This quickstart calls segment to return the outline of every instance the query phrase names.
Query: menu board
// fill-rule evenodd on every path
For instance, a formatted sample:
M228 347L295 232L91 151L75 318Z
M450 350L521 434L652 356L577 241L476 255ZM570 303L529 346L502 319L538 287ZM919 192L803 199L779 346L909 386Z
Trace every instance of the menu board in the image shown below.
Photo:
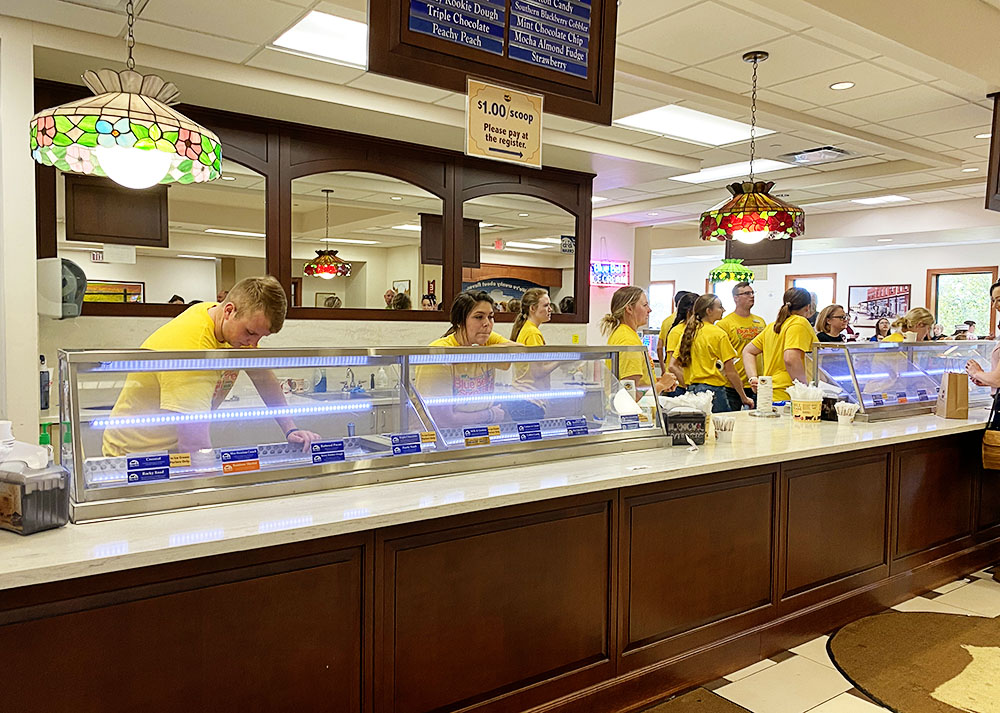
M610 124L617 5L614 0L370 0L369 70L462 92L467 77L532 90L545 96L546 111Z

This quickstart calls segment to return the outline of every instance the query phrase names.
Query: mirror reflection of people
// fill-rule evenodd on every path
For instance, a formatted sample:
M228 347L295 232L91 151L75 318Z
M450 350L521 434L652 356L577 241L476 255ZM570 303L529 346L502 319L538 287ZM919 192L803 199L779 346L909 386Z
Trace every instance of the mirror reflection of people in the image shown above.
M396 310L410 310L412 307L412 303L410 297L404 292L399 292L394 295L389 305L389 309Z
M140 346L144 349L163 351L205 350L236 347L257 347L261 338L280 331L284 322L287 306L284 290L274 277L248 277L235 285L222 303L202 302L189 308L151 334ZM226 398L238 375L237 371L170 371L129 373L111 413L111 419L202 413L217 409ZM131 453L167 451L189 453L212 448L210 425L207 420L173 425L107 428L103 437L104 456L119 456ZM286 401L279 382L270 370L252 370L247 373L264 402L270 407L285 406ZM297 427L292 417L282 416L275 419L289 443L302 446L304 451L320 435Z
M323 304L324 308L333 308L337 309L342 308L343 304L342 299L338 295L334 294L325 298Z
M511 332L511 340L519 344L534 347L545 346L545 340L540 329L541 325L550 321L552 314L552 304L547 290L540 288L531 288L525 292L520 302L520 307ZM548 390L550 386L549 374L559 366L558 362L546 363L537 363L529 362L515 365L514 383L517 388L525 390Z
M562 298L559 302L559 313L570 314L575 313L575 297L567 295Z
M847 326L847 313L840 304L832 304L821 310L816 319L817 341L842 343L846 341L844 333Z
M608 346L644 346L637 330L647 323L651 310L646 293L638 286L626 286L620 288L613 294L609 312L601 319L601 331L608 339ZM617 379L623 384L633 382L637 399L642 390L652 387L659 393L663 391L672 391L677 385L677 378L668 371L651 385L648 374L652 372L648 349L641 352L624 352L619 354Z
M424 311L434 311L438 309L436 295L432 294L424 294L421 299L421 309Z
M186 304L185 299L179 295L175 294L168 300L168 304Z
M808 384L805 365L805 354L811 351L815 333L807 318L812 315L812 295L806 289L794 287L783 293L783 303L775 320L749 344L743 350L742 358L751 386L756 393L758 385L757 356L763 354L763 375L773 377L773 401L787 401L789 397L787 389L796 380Z
M229 291L228 289L220 289L217 293L217 303L223 303L226 299L228 295Z

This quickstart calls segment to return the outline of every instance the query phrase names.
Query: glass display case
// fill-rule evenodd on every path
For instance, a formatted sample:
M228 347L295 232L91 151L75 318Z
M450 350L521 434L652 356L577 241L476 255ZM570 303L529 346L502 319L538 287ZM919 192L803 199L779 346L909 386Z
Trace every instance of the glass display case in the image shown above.
M813 380L839 387L842 397L860 406L859 415L871 421L933 412L943 375L948 372L965 373L965 366L969 359L976 359L986 370L990 370L990 356L995 344L985 341L930 341L926 342L866 342L842 344L814 343L811 362ZM986 406L991 402L990 388L977 386L970 381L969 407Z
M656 399L637 401L614 377L620 352L642 351L642 347L515 347L485 348L349 349L240 349L194 352L156 352L141 350L60 352L60 419L63 424L62 463L72 475L72 518L80 521L416 477L513 464L545 459L659 445L648 439L663 435Z

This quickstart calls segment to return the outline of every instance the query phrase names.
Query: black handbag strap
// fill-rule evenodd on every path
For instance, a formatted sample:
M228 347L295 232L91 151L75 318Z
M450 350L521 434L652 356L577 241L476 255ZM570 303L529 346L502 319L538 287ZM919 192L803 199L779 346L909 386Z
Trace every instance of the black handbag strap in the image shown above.
M1000 431L1000 388L994 396L993 403L989 417L986 423L986 429Z

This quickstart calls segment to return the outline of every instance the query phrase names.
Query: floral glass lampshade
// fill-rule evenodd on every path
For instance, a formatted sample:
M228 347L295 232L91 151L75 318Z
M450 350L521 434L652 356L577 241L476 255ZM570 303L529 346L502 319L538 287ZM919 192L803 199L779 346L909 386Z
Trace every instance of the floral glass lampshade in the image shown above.
M331 279L335 277L349 277L351 273L351 264L338 257L336 250L316 250L317 257L304 264L303 275L311 277L318 277L324 279Z
M731 282L752 282L755 277L755 272L742 264L742 259L725 258L721 265L711 270L709 274L709 280L714 283Z
M222 157L220 141L216 135L170 107L180 96L176 86L155 75L142 75L130 69L119 72L104 68L98 72L88 71L82 77L95 96L47 109L36 114L30 122L30 149L36 162L68 172L108 177L129 188L145 188L160 183L194 183L210 181L220 177Z
M801 236L805 231L805 214L803 210L771 195L769 191L774 186L773 182L745 182L732 184L727 187L733 197L702 214L700 224L700 235L703 240L712 241L738 240L747 243L755 243L765 239L786 239Z

